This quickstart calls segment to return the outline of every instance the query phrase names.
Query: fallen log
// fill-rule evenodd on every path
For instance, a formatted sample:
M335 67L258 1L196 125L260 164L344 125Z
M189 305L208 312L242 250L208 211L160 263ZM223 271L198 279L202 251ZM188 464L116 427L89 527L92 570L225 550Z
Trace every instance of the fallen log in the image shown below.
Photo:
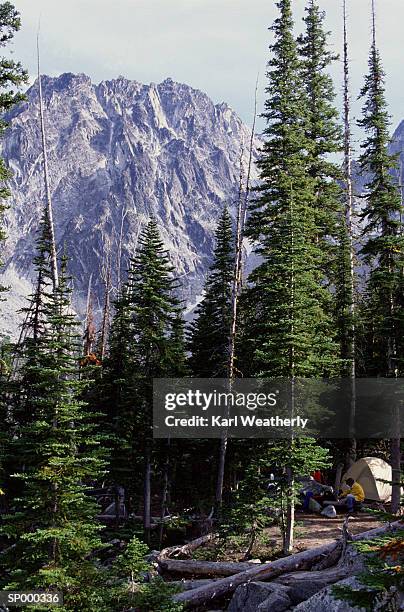
M217 534L212 533L200 537L189 542L181 546L174 546L163 549L158 555L157 560L161 560L179 556L187 557L194 551L198 548L211 541L217 538Z
M218 562L191 560L158 559L157 561L161 570L165 573L198 576L217 576L221 577L234 575L252 568L256 568L257 564L246 562Z
M340 546L339 542L336 542L302 552L265 564L256 566L226 578L216 581L214 584L200 587L196 589L175 595L173 599L189 608L200 606L220 597L226 596L234 591L239 585L256 580L263 581L269 580L291 571L296 571L310 568L315 563L317 563L326 556L333 552L337 546ZM401 520L397 522L359 534L353 537L353 541L359 541L365 539L369 539L398 528L404 524Z
M206 586L212 584L218 579L196 579L194 580L190 580L172 581L168 583L170 586L174 586L183 591L193 590L202 586Z
M288 587L293 586L298 586L307 582L320 582L324 583L324 586L337 582L349 576L351 572L351 568L347 566L340 566L338 567L319 571L315 570L291 572L286 574L283 574L274 580L275 583Z
M266 564L262 564L251 567L251 565L245 570L218 581L211 585L201 587L194 590L178 594L174 596L174 600L182 603L189 607L196 607L233 592L238 586L247 582L267 580L278 576L283 573L290 571L308 568L310 564L318 560L333 550L337 544L331 544L319 548L313 549L285 558Z

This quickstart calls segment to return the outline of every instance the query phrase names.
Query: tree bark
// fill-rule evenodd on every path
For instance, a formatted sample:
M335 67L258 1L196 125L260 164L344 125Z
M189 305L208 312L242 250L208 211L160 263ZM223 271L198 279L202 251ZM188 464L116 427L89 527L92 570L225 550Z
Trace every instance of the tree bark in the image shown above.
M352 165L352 146L351 123L350 96L349 65L346 0L343 0L343 7L344 75L344 169L346 189L345 219L348 241L349 257L348 290L347 302L349 319L348 326L348 345L347 350L349 362L349 376L351 380L350 419L349 428L350 442L346 458L346 462L348 469L357 459L357 444L355 434L356 396L356 337L355 314L356 307L355 300L355 253L353 237L353 217L354 211Z
M173 557L184 556L188 556L195 550L201 546L212 541L218 537L217 534L212 534L212 533L200 537L188 543L181 546L175 546L163 549L158 556L158 560L168 559Z
M235 357L235 349L237 326L238 301L242 278L242 254L250 188L250 182L252 162L252 152L254 141L255 130L257 111L257 98L258 78L255 90L254 115L250 143L248 167L244 199L243 196L243 148L241 149L240 160L240 172L237 217L235 249L235 260L232 289L231 302L231 320L229 333L228 366L229 392L231 390L235 375L234 369ZM225 467L228 442L227 432L224 432L223 436L220 442L217 478L215 500L215 509L219 514L222 504Z
M390 443L391 447L391 455L392 477L391 514L398 514L400 510L401 504L401 438L393 438Z
M234 575L256 567L262 564L257 564L245 562L235 563L237 562L218 562L190 560L165 559L158 559L158 564L162 571L171 574L175 574L197 576L216 576L225 577Z
M144 494L143 523L144 535L146 544L150 545L151 525L151 449L150 444L151 443L147 442L145 452L145 461L144 484Z
M289 466L287 469L287 481L288 490L287 494L289 499L287 501L286 517L286 521L284 539L284 544L283 548L284 554L289 554L293 551L294 539L295 510L294 493L294 478L292 469Z
M164 466L163 486L161 506L161 521L159 531L159 548L161 548L163 539L164 531L164 522L165 512L167 504L168 496L170 481L170 457L171 441L169 437L167 441L166 458Z
M46 137L46 133L44 113L41 76L40 71L40 58L39 35L38 33L37 42L37 63L38 77L39 99L40 121L43 156L43 162L44 178L46 198L46 212L50 235L50 252L51 266L53 289L56 290L59 284L57 258L57 254L53 215L53 208L50 187L48 169L48 163Z

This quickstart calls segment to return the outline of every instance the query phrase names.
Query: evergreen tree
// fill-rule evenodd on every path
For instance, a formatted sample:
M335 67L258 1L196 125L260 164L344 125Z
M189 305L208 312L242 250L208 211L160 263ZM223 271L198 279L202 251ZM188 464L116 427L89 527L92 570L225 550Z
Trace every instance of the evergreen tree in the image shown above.
M40 366L42 353L44 349L45 333L48 322L48 311L52 293L52 286L49 248L49 224L46 212L42 219L38 233L37 244L37 253L34 259L34 263L36 271L36 280L33 294L30 297L29 305L22 309L21 313L24 318L21 329L19 342L12 349L10 366L7 378L4 382L3 395L7 408L8 438L17 441L21 438L23 429L36 418L32 408L32 402L38 398L37 381L37 371ZM14 443L5 455L5 470L8 475L25 468L33 459L28 448L23 443L20 449L18 443ZM10 498L21 491L21 482L8 476L6 483L7 493Z
M336 239L338 231L338 220L341 207L340 189L337 182L341 177L340 167L331 161L329 156L342 150L342 133L338 121L339 114L334 104L335 94L332 80L327 71L330 66L337 58L329 49L328 40L330 33L324 31L325 12L320 11L317 0L310 0L306 9L306 15L304 19L306 30L298 39L299 50L301 61L301 73L307 98L305 135L307 140L309 173L314 181L315 207L317 231L316 239L321 240L324 253L323 271L330 275L330 264L335 263L335 249L331 238Z
M359 160L361 171L371 177L365 185L364 206L361 217L365 220L364 234L366 242L361 251L364 261L370 268L369 278L367 284L366 327L370 332L366 358L366 375L393 376L403 371L403 357L397 351L403 332L403 321L402 298L404 288L402 275L404 240L401 221L402 207L400 193L392 172L397 168L397 158L389 153L389 118L385 96L384 81L385 77L375 39L371 47L369 59L369 71L360 95L365 100L362 117L358 122L368 135L362 146L362 153Z
M325 191L321 195L329 205L330 192L323 187L331 170L324 162L321 147L322 131L327 134L333 119L333 112L326 129L323 120L330 108L330 92L326 77L317 84L312 74L311 85L305 86L303 76L311 61L320 67L328 64L329 56L323 59L307 52L306 65L300 63L296 41L293 36L293 21L290 0L279 0L277 4L281 14L272 27L275 39L271 47L272 56L269 62L267 98L264 115L268 123L264 133L265 140L259 165L261 182L256 200L252 204L248 227L249 236L256 242L256 252L263 261L250 275L246 302L252 307L246 318L247 341L253 375L269 377L289 377L294 381L296 377L320 377L333 375L339 370L339 350L334 331L335 326L332 314L334 309L333 298L328 289L324 269L324 240L326 223L320 223L321 185ZM283 454L287 457L286 476L286 526L284 532L284 552L290 552L293 546L294 504L294 476L295 458L300 452L299 444L294 440L283 443ZM316 52L326 53L318 22L313 26L315 14L312 10L308 18L308 37L314 40L313 27L316 34ZM320 120L318 125L310 114L310 104L314 101L320 109ZM291 406L294 401L292 383ZM324 147L332 147L329 141Z
M0 60L0 138L4 133L8 125L2 116L16 104L25 98L23 95L17 91L20 86L27 82L27 72L22 68L21 64L3 56ZM21 24L19 13L10 2L0 3L0 47L4 48L11 42L14 37L15 33L19 31ZM2 257L2 244L5 239L5 233L2 227L3 216L6 208L4 201L9 195L9 191L4 183L11 177L11 172L6 166L4 160L0 158L0 266ZM5 290L0 285L0 292Z
M130 269L128 281L132 287L129 306L132 317L132 329L134 336L134 355L136 395L136 411L141 420L141 430L144 441L143 449L144 463L144 525L146 541L150 540L150 520L152 453L152 401L153 379L171 375L178 360L178 337L174 343L171 335L173 324L177 326L180 307L175 291L178 287L168 255L160 238L156 220L151 220L139 240L139 249Z
M22 67L20 63L5 57L0 57L0 138L2 137L8 125L3 115L25 97L18 92L18 88L27 82L27 73ZM0 417L3 424L2 438L0 440L0 471L2 476L3 471L2 458L4 454L4 445L9 437L8 400L8 382L10 370L12 366L11 348L8 339L4 337L0 328ZM4 48L9 45L20 28L21 24L19 13L10 2L0 3L0 47ZM4 250L4 243L6 236L3 224L6 207L5 201L10 195L6 184L11 175L11 171L7 168L4 160L0 157L0 268L1 268ZM2 295L6 288L0 284L0 300L4 299Z
M216 243L213 261L205 287L203 300L198 304L195 314L195 319L190 326L190 334L188 347L191 353L189 363L193 375L204 378L214 377L225 378L228 374L228 357L231 316L231 294L234 269L234 243L231 218L226 207L219 221L215 236Z
M307 137L308 98L303 85L301 67L293 34L293 21L289 0L278 1L280 15L272 28L275 36L269 68L265 118L268 124L264 132L265 140L259 165L261 182L256 200L252 204L248 227L249 236L256 242L256 252L264 261L250 274L249 302L253 307L253 317L247 317L246 325L249 335L248 343L253 354L253 373L269 376L325 376L335 373L338 354L332 315L333 299L325 284L323 269L324 258L322 244L315 239L319 234L318 216L315 211L318 183L312 176L313 162L310 153L314 147Z
M32 337L27 337L22 348L23 363L19 376L24 387L24 381L30 381L29 394L24 388L26 419L19 419L18 432L11 444L11 454L19 453L21 469L12 475L20 484L20 495L12 500L12 509L4 524L3 531L14 545L11 556L5 555L3 560L6 576L2 584L7 588L26 588L57 587L64 591L67 610L97 610L97 594L91 590L95 569L88 557L93 550L100 547L99 528L96 522L97 506L86 494L87 486L101 477L104 467L100 442L89 419L85 405L78 399L83 387L78 374L78 362L80 339L77 334L77 324L70 310L70 295L65 259L62 263L62 273L59 286L44 302L46 322L41 339L35 346L35 355L32 350Z
M155 220L151 220L140 237L137 255L131 262L127 281L123 287L122 294L116 305L115 315L112 323L109 358L106 363L105 378L110 390L108 401L114 398L114 430L116 437L115 457L113 461L113 471L127 489L130 496L135 497L139 490L141 470L133 467L139 464L139 459L144 458L144 521L146 539L150 537L150 495L152 460L152 400L153 378L177 376L182 375L185 358L183 351L183 334L180 303L175 295L178 286L174 277L168 254L164 249Z
M362 172L369 172L370 178L365 187L365 203L362 213L366 242L360 252L370 270L367 282L365 303L363 311L366 349L365 361L366 375L372 376L398 377L403 375L404 298L404 238L402 222L402 206L401 197L393 175L397 160L389 152L389 118L385 96L384 75L379 52L376 45L376 38L374 4L373 7L373 37L368 64L369 71L360 95L365 100L362 117L358 124L365 130L367 137L362 145L362 154L359 160ZM393 474L392 511L397 513L400 505L401 457L399 423L399 407L397 407L396 419L398 423L397 434L391 441L391 461Z
M354 433L354 416L356 412L357 335L357 319L356 315L357 305L357 279L356 268L357 262L354 229L355 208L354 201L352 167L352 144L351 119L349 52L347 20L347 0L343 0L342 10L343 16L343 89L344 146L343 169L343 195L344 209L341 219L339 237L337 241L337 266L336 299L338 337L341 349L341 358L343 365L342 375L350 377L350 437L345 457L345 461L348 468L357 460L357 443Z

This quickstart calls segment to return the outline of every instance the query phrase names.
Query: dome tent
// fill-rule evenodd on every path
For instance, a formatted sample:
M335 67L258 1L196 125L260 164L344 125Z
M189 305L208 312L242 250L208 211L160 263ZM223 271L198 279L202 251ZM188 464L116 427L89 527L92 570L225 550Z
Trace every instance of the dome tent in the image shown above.
M380 458L370 457L365 457L355 462L348 470L343 477L343 482L350 477L360 484L364 490L366 499L374 501L386 502L390 501L392 488L390 483L392 479L392 469L390 465Z

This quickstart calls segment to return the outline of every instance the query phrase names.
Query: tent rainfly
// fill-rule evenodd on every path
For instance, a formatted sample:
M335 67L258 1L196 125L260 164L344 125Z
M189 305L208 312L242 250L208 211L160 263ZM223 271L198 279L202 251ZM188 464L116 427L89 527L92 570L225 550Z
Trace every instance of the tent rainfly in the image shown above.
M387 502L391 500L391 490L392 470L391 466L382 459L373 457L366 457L360 459L352 465L344 475L343 480L351 478L358 482L364 490L366 499L374 501Z

